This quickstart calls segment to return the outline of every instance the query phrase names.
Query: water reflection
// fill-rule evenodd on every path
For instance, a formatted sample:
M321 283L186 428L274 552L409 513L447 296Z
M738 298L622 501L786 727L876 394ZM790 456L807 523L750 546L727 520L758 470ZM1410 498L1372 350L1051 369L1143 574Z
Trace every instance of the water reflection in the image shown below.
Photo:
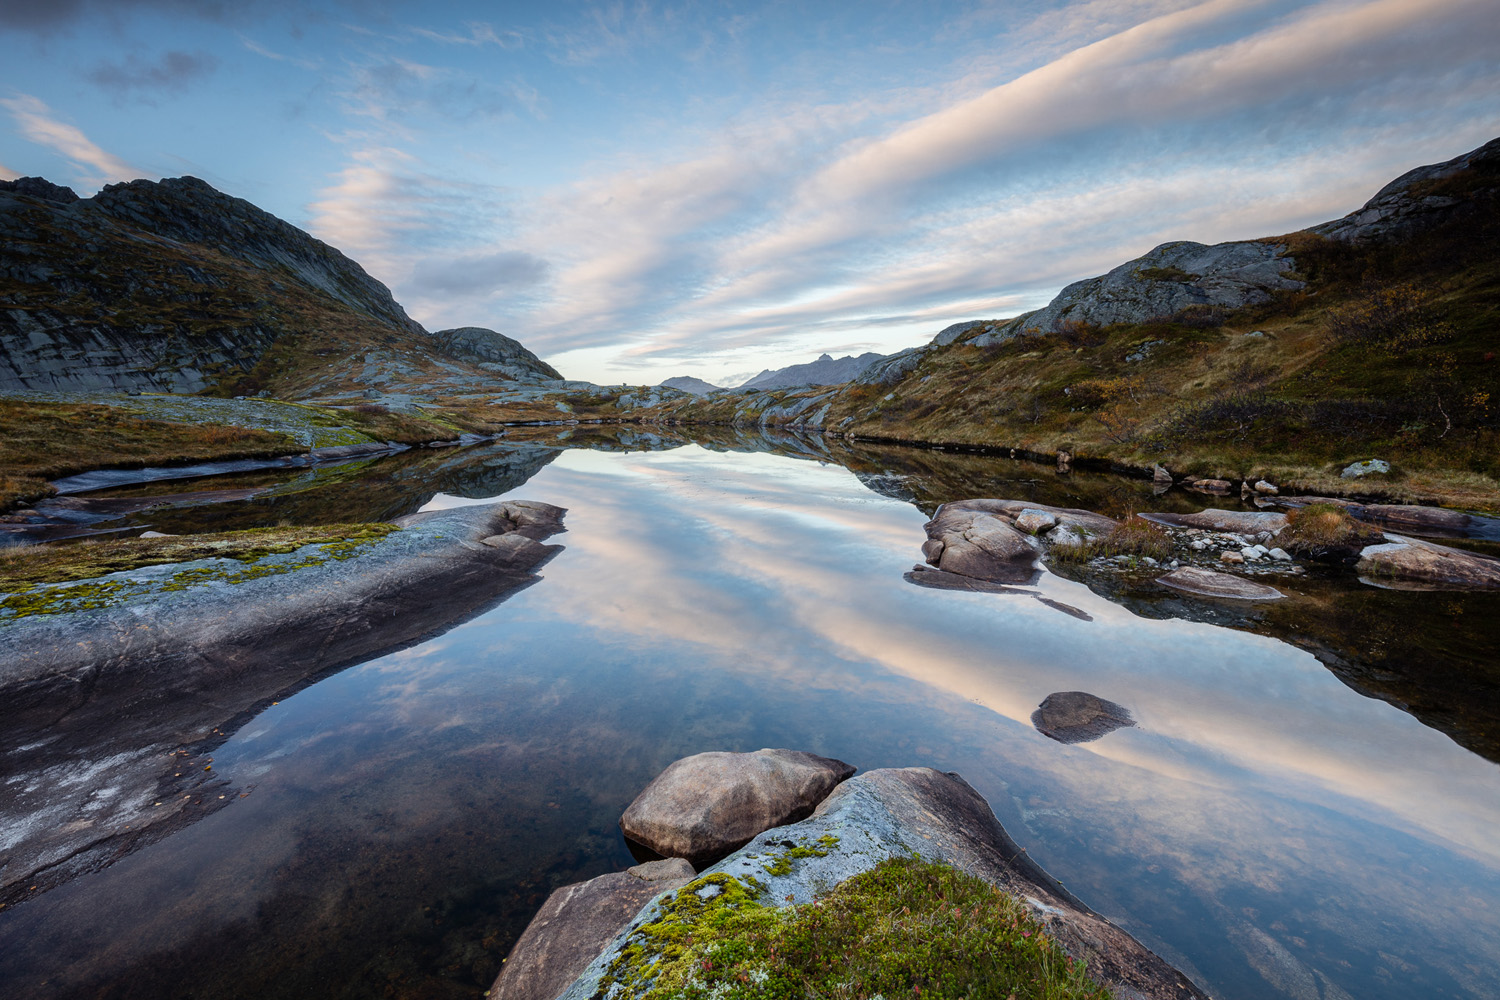
M988 798L1009 830L1068 887L1224 997L1488 997L1500 989L1500 770L1389 705L1353 693L1310 654L1274 638L1200 622L1147 618L1078 582L1047 574L1026 590L1089 616L1066 616L1027 595L933 591L903 582L922 537L923 511L882 494L903 489L922 507L954 495L1016 495L1017 480L1036 477L1044 502L1089 507L1132 485L1038 476L1022 463L990 463L975 486L954 470L925 479L880 453L848 460L862 475L805 460L833 455L814 444L735 440L724 447L778 447L797 456L686 447L644 453L605 435L565 454L545 447L529 482L392 472L376 491L379 504L448 506L479 498L490 485L569 508L568 558L549 565L542 583L442 637L346 671L264 711L216 751L215 768L251 794L154 846L0 916L0 994L7 996L473 996L551 886L630 863L613 823L629 799L671 759L700 750L793 746L871 767L924 764L960 772ZM1029 717L1048 694L1076 689L1128 707L1137 724L1088 743L1064 746L1034 731Z

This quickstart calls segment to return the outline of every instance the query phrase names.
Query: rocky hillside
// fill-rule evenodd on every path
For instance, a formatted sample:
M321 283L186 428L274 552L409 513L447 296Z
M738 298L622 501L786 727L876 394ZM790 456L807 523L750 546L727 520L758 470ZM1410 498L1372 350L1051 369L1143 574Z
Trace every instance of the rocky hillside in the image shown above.
M794 390L708 399L677 407L676 418L726 423L803 426L860 438L1019 449L1144 468L1156 464L1209 477L1242 478L1265 474L1323 489L1336 488L1350 463L1379 457L1391 467L1344 488L1493 507L1500 503L1500 164L1500 139L1462 156L1412 171L1383 188L1365 206L1341 219L1283 236L1213 245L1174 241L1102 275L1069 285L1046 308L1011 319L954 324L926 344L877 361L838 390Z
M242 199L231 197L192 177L109 185L90 199L36 177L0 183L0 390L43 389L250 393L265 391L291 399L370 387L370 372L383 372L392 391L457 374L492 382L515 378L557 378L557 373L511 339L472 327L430 335L406 314L387 289L342 253ZM502 366L498 370L478 369L480 363Z
M661 381L660 386L675 389L697 396L720 390L720 387L694 377L686 376L677 376Z
M847 356L836 359L824 352L815 362L790 366L775 370L764 370L737 388L767 390L799 387L843 384L855 378L871 365L882 360L885 356L872 352L868 352L857 357Z

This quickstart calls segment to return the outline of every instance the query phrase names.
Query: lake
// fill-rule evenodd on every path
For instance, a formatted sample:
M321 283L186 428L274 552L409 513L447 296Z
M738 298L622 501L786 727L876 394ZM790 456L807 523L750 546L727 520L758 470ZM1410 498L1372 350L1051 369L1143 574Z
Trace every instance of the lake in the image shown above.
M986 797L1009 833L1069 889L1221 998L1323 1000L1500 996L1500 770L1493 752L1500 594L1414 594L1303 581L1304 610L1228 611L1163 595L1117 594L1048 572L1021 593L944 592L907 583L934 503L974 496L1019 497L1068 506L1196 510L1202 497L1150 497L1150 484L998 458L890 448L834 451L822 440L737 438L691 444L633 432L573 432L573 441L547 437L401 456L327 469L261 472L109 490L116 497L245 485L263 491L246 501L157 509L131 517L165 532L376 517L511 497L565 506L567 530L538 583L437 637L321 679L230 725L208 750L224 801L169 835L0 912L0 996L125 998L478 997L551 889L633 863L615 822L629 801L670 761L699 751L787 747L839 758L863 769L923 765L959 773ZM1066 746L1038 733L1029 718L1046 696L1082 690L1129 708L1136 725ZM1 765L6 786L50 782L81 797L98 793L91 768L43 769ZM26 821L5 815L0 856Z

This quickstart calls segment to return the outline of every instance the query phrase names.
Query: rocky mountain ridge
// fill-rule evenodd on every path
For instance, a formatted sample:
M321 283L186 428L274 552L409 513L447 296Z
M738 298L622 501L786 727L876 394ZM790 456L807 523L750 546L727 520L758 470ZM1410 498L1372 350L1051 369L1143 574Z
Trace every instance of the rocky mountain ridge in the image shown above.
M222 193L195 177L111 184L90 199L36 177L0 184L0 390L53 389L240 393L268 391L290 398L362 388L356 359L399 361L417 378L468 375L496 380L558 378L558 373L510 338L475 327L430 334L406 314L386 287L344 254L245 200ZM479 370L484 363L502 365L499 371Z
M813 362L789 366L775 370L766 369L736 388L742 389L782 389L808 386L835 385L848 382L855 378L871 365L882 360L885 356L871 351L858 356L847 356L836 359L825 353Z

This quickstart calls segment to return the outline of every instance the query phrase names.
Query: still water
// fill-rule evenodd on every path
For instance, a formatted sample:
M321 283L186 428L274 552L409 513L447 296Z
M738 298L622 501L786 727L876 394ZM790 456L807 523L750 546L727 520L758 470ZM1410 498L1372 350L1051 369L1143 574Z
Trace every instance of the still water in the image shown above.
M0 997L202 998L351 997L478 998L516 937L552 888L633 863L615 824L626 803L672 759L706 750L785 746L839 758L863 768L922 765L959 772L987 798L1004 825L1055 877L1221 998L1500 997L1500 767L1392 704L1357 693L1310 653L1282 638L1120 605L1071 580L1044 573L1035 594L1085 614L1066 614L1030 595L934 591L902 580L918 555L930 501L989 494L1080 505L1121 485L1056 482L1045 469L1001 460L923 458L940 469L918 477L861 472L799 456L686 446L650 451L501 447L310 473L261 474L266 493L247 503L154 512L158 530L247 525L319 515L386 516L510 496L568 507L563 546L534 586L435 639L334 674L242 722L212 756L230 804L113 864L0 912ZM1047 740L1028 721L1048 693L1079 690L1127 706L1138 724L1077 746ZM1462 610L1495 622L1500 604L1480 596ZM1387 617L1410 604L1369 607Z

